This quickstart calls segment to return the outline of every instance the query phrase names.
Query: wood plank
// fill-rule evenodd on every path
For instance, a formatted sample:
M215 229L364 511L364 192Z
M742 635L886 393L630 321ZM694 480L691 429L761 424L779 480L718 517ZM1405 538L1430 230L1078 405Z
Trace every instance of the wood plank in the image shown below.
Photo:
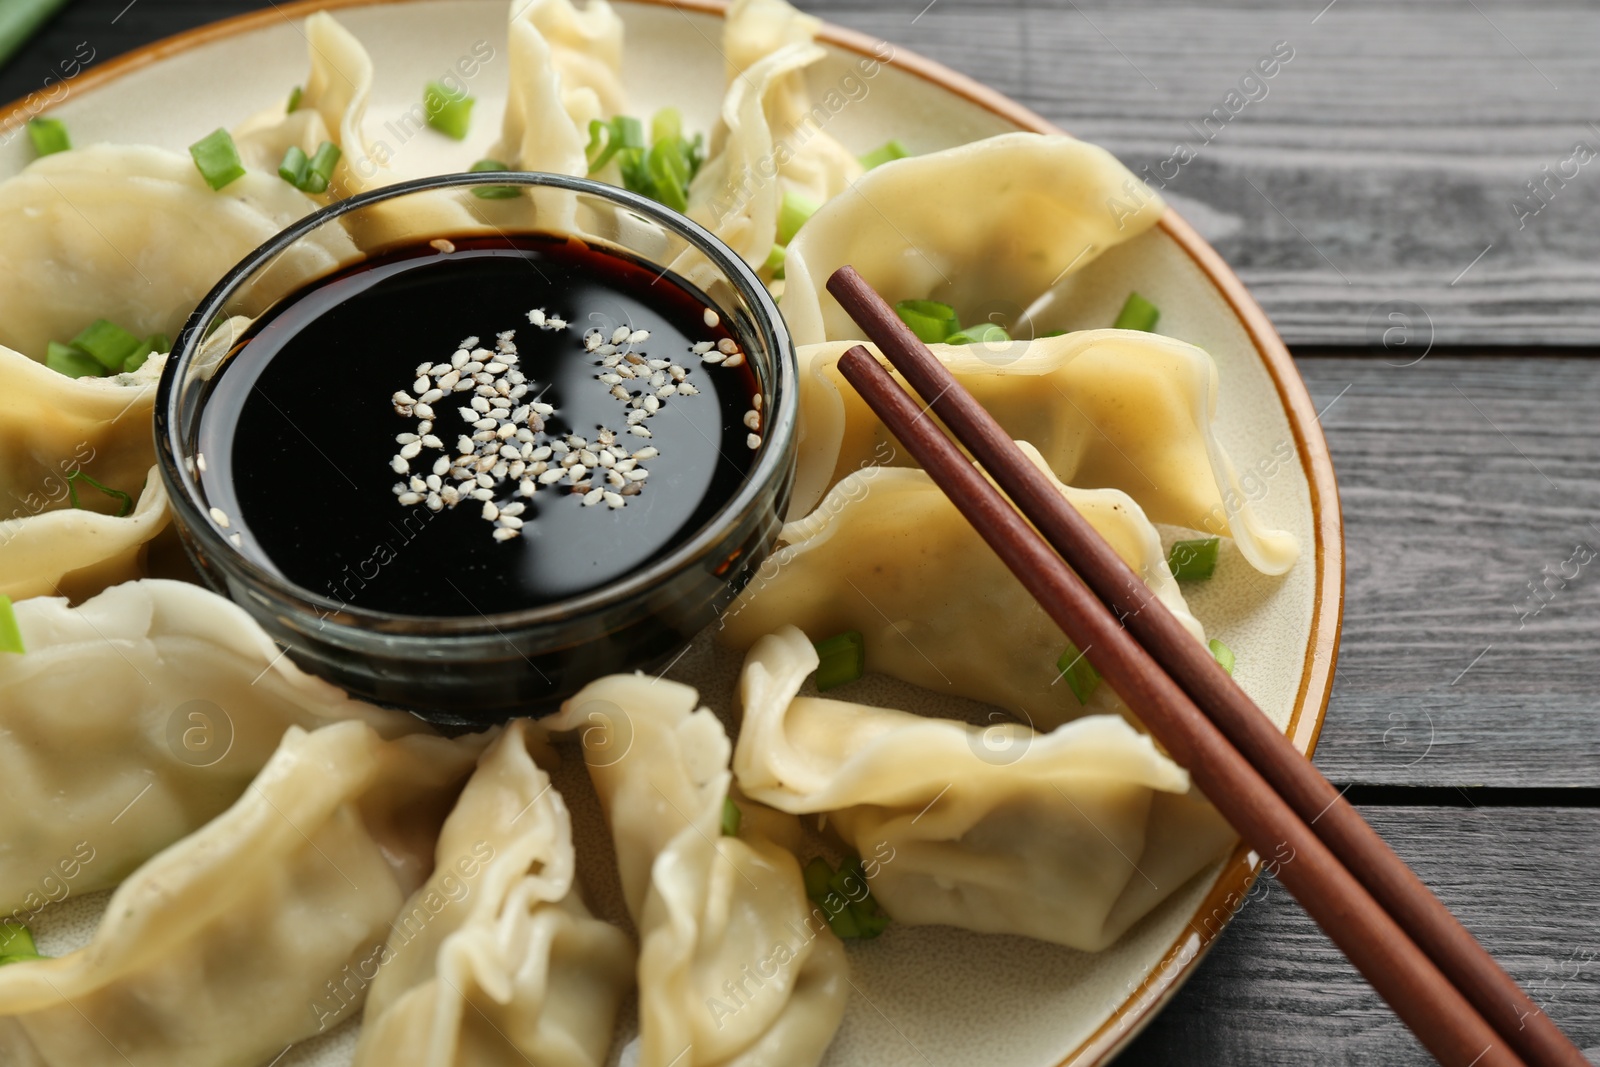
M1544 809L1405 809L1365 809L1363 813L1594 1063L1600 1063L1600 946L1593 919L1600 896L1600 812ZM1119 1061L1144 1067L1191 1067L1198 1063L1298 1067L1426 1065L1433 1062L1367 984L1275 881L1264 878L1192 979Z
M1600 363L1526 354L1507 357L1429 357L1409 368L1366 358L1300 358L1297 362L1321 411L1340 483L1348 560L1343 639L1332 700L1316 762L1336 782L1429 785L1600 786L1600 557L1581 567L1582 554L1536 598L1529 585L1561 571L1579 544L1600 552L1600 443L1592 433L1600 418Z

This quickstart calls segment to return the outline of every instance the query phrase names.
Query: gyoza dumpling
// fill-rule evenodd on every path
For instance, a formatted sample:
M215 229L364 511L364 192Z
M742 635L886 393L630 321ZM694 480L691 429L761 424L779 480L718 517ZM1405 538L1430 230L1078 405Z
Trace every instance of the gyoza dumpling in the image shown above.
M721 835L723 806L730 787L730 744L719 720L707 709L696 710L697 693L685 685L641 675L618 676L594 681L569 700L546 727L553 731L580 731L590 774L612 829L624 898L639 930L640 1067L816 1065L841 1021L848 981L843 948L807 899L796 858L752 829L735 838Z
M168 497L157 470L151 467L141 488L128 493L133 505L126 515L70 507L0 522L0 594L14 600L53 595L82 601L113 585L145 577L145 556L149 543L167 528L170 517ZM77 492L91 506L99 507L107 502L97 490L84 486Z
M0 344L42 361L49 341L68 341L95 321L105 318L142 337L159 333L175 338L198 301L245 255L317 205L272 172L251 171L219 191L210 190L189 156L149 146L101 145L43 156L0 187ZM263 279L265 288L279 293L355 259L356 249L341 229L328 226L281 256Z
M910 924L946 924L984 932L1020 934L1092 952L1107 947L1146 913L1231 847L1237 835L1190 786L1188 775L1120 716L1091 716L1040 734L1016 723L983 727L797 694L819 660L810 639L792 626L758 640L747 658L741 683L744 720L733 762L740 787L749 797L788 813L827 813L826 824L861 855L874 857L870 891L895 921Z
M742 650L785 624L796 625L818 642L848 630L864 634L867 668L930 689L997 705L1033 724L1047 728L1083 714L1084 708L1062 680L1057 661L1069 644L1065 636L923 470L871 465L844 478L808 517L785 525L779 535L784 544L763 566L721 621L720 642ZM1081 490L1057 483L1059 490L1198 640L1205 637L1168 568L1159 536L1129 495L1114 489ZM1109 686L1100 686L1088 707L1110 712L1119 706ZM1032 445L1019 442L1033 463L1048 471Z
M31 599L14 606L26 652L0 656L0 821L0 912L41 907L39 879L83 842L97 855L70 886L77 894L113 886L146 859L203 825L233 804L270 757L288 726L313 728L344 719L360 720L392 738L425 729L411 716L362 704L296 668L242 609L222 597L187 583L151 580L116 586L74 609L61 599Z
M400 909L368 996L355 1067L516 1067L525 1063L596 1067L605 1064L620 1000L633 983L634 949L624 932L590 915L579 897L575 879L571 821L564 802L532 758L528 720L511 723L485 753L439 835L433 877Z
M1202 349L1162 335L1124 330L1094 330L1006 345L1000 354L979 345L930 345L935 355L1013 437L1033 444L1059 479L1079 488L1119 488L1137 500L1150 520L1233 537L1245 558L1263 574L1284 574L1299 556L1294 535L1267 527L1254 513L1233 465L1212 431L1219 390L1216 365ZM843 341L810 346L800 351L801 440L791 516L807 515L831 485L882 454L893 464L914 462L837 370L838 358L856 342Z
M510 84L501 140L489 155L517 169L583 176L587 174L586 148L590 121L607 119L623 111L625 100L620 81L624 24L605 0L591 0L581 11L568 0L512 0L509 33Z
M690 185L688 215L708 228L756 268L765 263L777 239L780 205L787 190L819 203L837 195L863 172L859 161L821 128L831 111L818 120L813 111L804 71L827 55L813 40L821 20L801 13L782 0L740 0L730 8L725 21L722 49L727 60L728 87L718 128L713 132L711 156Z
M1014 132L927 155L898 160L875 168L811 217L788 248L782 310L796 345L859 338L861 331L823 286L838 267L850 264L887 300L934 299L954 306L962 324L982 323L996 307L1024 309L1073 271L1081 269L1106 250L1139 235L1157 222L1165 205L1106 150L1066 136Z
M267 1063L288 1045L355 1015L383 951L392 919L421 879L438 826L480 749L479 744L418 735L387 741L361 722L343 722L308 733L294 726L242 798L222 815L146 863L113 893L99 927L89 945L61 957L0 966L0 1061L60 1067L211 1067ZM90 842L108 842L116 828L96 828Z

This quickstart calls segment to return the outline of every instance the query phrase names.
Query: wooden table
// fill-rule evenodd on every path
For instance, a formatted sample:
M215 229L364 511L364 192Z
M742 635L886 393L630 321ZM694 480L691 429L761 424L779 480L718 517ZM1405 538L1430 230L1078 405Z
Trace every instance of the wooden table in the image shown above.
M926 54L993 86L1168 182L1166 194L1250 284L1290 345L1319 408L1340 478L1349 560L1343 650L1317 762L1591 1057L1600 1063L1600 558L1600 198L1600 158L1577 164L1576 144L1600 157L1600 7L1548 0L1237 1L1227 8L1149 0L905 0L806 0L804 8ZM1285 893L1273 884L1259 889L1193 979L1129 1051L1123 1062L1175 1066L1429 1063L1421 1048ZM212 19L268 5L250 0L79 0L0 74L0 100L28 93L84 40L103 58ZM1236 116L1204 123L1254 62L1277 47L1294 55Z

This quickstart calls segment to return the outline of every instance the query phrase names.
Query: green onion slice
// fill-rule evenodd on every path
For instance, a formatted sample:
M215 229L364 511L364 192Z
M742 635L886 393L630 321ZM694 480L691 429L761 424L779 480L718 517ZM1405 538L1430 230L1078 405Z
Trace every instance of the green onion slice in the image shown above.
M827 639L815 645L820 661L816 674L816 683L819 691L826 691L862 677L865 667L865 648L863 635L858 631L849 631Z
M291 145L286 151L277 172L283 180L298 189L304 189L310 161L303 149L296 145Z
M303 87L298 85L292 89L287 101L286 113L293 113L299 109L303 96Z
M786 190L783 195L778 222L777 243L788 245L801 227L821 206L818 202L802 194Z
M609 122L593 119L590 123L590 140L586 150L590 176L602 169L619 153L625 150L643 150L646 146L643 129L638 119L625 116L617 116Z
M100 319L86 328L71 341L72 347L88 354L100 363L106 370L114 373L120 371L126 359L139 348L140 338L106 319Z
M803 871L803 879L807 896L815 901L827 894L829 882L833 874L832 866L823 858L819 856L809 861Z
M1229 647L1218 639L1211 639L1208 643L1209 650L1219 664L1231 676L1234 670L1236 659L1235 655Z
M1153 331L1161 313L1156 306L1135 292L1131 292L1113 324L1113 328L1149 332Z
M164 334L154 334L144 340L135 351L126 358L121 368L122 373L132 373L140 369L151 355L169 353L172 347L170 340Z
M104 494L120 501L119 509L115 517L122 518L131 513L134 503L133 499L128 493L107 487L86 474L80 467L68 475L66 479L68 486L70 503L73 508L82 508L77 495L76 482L82 481Z
M1008 343L1013 339L1003 327L993 323L986 323L981 325L965 328L946 337L945 343L953 345L967 345L983 343Z
M425 85L424 102L428 124L442 133L457 140L465 139L470 129L470 114L476 99L461 92L451 90L440 81L430 81Z
M71 378L104 376L105 369L98 361L88 354L70 345L52 341L48 343L47 349L46 366Z
M850 857L844 860L836 872L823 857L815 857L806 865L803 875L807 896L822 909L830 927L840 939L871 939L881 934L890 921L871 893L865 873L858 858Z
M943 343L951 334L960 330L955 309L947 304L930 300L906 300L895 303L895 310L899 318L926 344Z
M6 653L21 654L25 652L24 643L11 601L6 595L0 595L0 652ZM7 946L0 944L0 953L6 951Z
M725 797L722 813L721 826L722 836L737 837L742 821L742 814L741 810L731 797Z
M41 157L68 150L72 147L70 138L66 125L61 120L52 118L35 118L28 121L27 126L28 132L37 156Z
M1098 672L1073 643L1069 642L1066 649L1058 659L1057 664L1058 670L1081 705L1086 705L1100 684L1101 678Z
M46 958L37 949L31 930L26 925L9 920L0 924L0 965Z
M231 135L224 128L219 128L189 147L189 151L201 175L213 190L219 190L245 174L246 170Z
M472 188L473 194L482 199L507 199L516 198L519 194L519 189L514 186L505 186L476 186ZM472 164L468 172L477 173L512 170L510 166L503 161L486 158Z
M787 249L784 245L774 244L763 266L764 270L768 271L774 280L780 280L785 278L784 267Z
M314 154L310 157L303 182L299 187L302 191L313 194L320 194L326 191L331 181L335 169L342 156L342 150L333 142L324 140L318 147Z
M1209 538L1174 542L1169 552L1168 559L1169 570L1177 580L1204 580L1213 577L1218 560L1219 538Z
M908 157L912 153L897 139L892 139L881 146L859 157L862 166L867 170L871 170L883 164Z

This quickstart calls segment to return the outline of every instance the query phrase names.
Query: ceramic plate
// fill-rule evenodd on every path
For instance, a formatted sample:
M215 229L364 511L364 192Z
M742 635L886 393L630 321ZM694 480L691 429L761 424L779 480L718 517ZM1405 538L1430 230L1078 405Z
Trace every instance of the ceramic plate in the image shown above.
M1343 574L1343 547L1335 481L1314 409L1281 341L1239 281L1184 221L1169 211L1158 228L1106 254L1074 277L1075 327L1106 326L1135 287L1162 308L1161 332L1198 344L1214 356L1222 380L1216 426L1264 522L1297 535L1303 554L1289 575L1271 580L1225 558L1214 581L1184 588L1190 606L1208 630L1238 652L1238 680L1301 751L1310 754L1325 710L1337 647ZM1107 951L1090 955L1035 941L934 927L894 927L881 939L849 948L854 991L826 1064L922 1067L932 1062L1034 1067L1104 1063L1129 1040L1186 978L1251 887L1257 857L1243 848L1195 877ZM401 177L464 169L497 138L506 80L505 0L418 0L384 3L295 3L210 26L125 56L70 81L66 99L51 110L70 124L76 142L146 142L181 151L205 133L280 103L308 70L301 19L327 7L370 49L376 69L368 135L388 143ZM867 151L894 136L919 153L1013 130L1060 131L999 94L900 48L831 26L823 34L829 57L809 71L814 99L842 101L827 130L855 151ZM689 129L710 130L721 100L720 5L617 1L627 25L626 86L636 115L670 104L682 109ZM478 102L471 137L463 144L400 124L426 81L446 74L482 41L495 51L469 85ZM701 640L670 672L701 689L704 702L728 718L737 661ZM850 698L981 720L983 710L877 677L857 684ZM52 954L86 941L104 896L82 900L41 933L41 947ZM353 1023L287 1051L277 1066L346 1063L355 1038ZM597 911L626 925L606 850L590 846L584 865ZM559 776L581 835L603 840L604 828L580 771ZM0 148L0 177L16 173L32 158L25 137L8 137ZM871 52L893 57L870 78L860 76L860 59ZM0 129L27 117L22 104L0 115Z

